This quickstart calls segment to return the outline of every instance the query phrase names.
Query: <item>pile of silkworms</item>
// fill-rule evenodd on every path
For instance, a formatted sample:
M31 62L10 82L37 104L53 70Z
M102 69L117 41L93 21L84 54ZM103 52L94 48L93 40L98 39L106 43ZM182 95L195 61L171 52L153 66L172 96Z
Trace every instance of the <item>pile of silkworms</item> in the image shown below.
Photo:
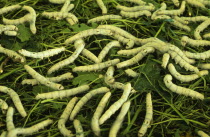
M33 100L61 99L65 98L69 99L69 103L67 104L65 109L58 119L57 126L61 134L66 137L75 136L81 137L85 136L85 131L83 130L82 123L77 116L83 106L96 95L104 94L93 114L90 126L93 133L97 136L104 136L103 132L100 128L108 119L113 118L115 120L110 128L109 133L105 136L115 137L119 134L120 128L125 120L125 116L128 114L130 107L133 103L130 97L140 92L133 87L131 82L121 83L115 79L115 73L116 69L123 70L126 75L133 78L140 77L141 74L135 71L133 66L137 65L147 56L156 52L160 53L162 57L161 65L163 69L167 70L170 74L166 74L162 80L168 90L194 99L203 100L207 98L204 94L189 88L175 84L174 79L182 83L186 82L190 82L208 75L208 69L210 69L210 64L206 64L200 63L194 66L198 61L210 58L210 50L203 52L198 52L184 51L176 45L155 37L140 38L133 35L124 29L108 22L113 20L117 21L126 18L149 18L154 21L157 20L166 20L176 28L188 32L193 32L194 38L184 35L180 39L180 45L184 47L189 46L196 49L198 47L210 46L210 32L207 32L210 21L209 16L198 16L188 17L182 16L187 9L186 6L194 7L207 10L210 5L210 0L172 0L171 3L176 9L168 11L166 3L161 3L159 8L152 3L140 0L125 0L125 2L131 2L134 6L130 7L119 4L115 5L116 11L120 11L120 15L110 14L106 6L102 0L95 0L102 11L102 15L88 20L87 24L106 22L109 24L98 25L96 28L87 29L70 36L65 40L63 46L52 48L44 51L34 52L24 49L17 50L17 52L6 48L5 45L0 45L0 53L4 54L10 58L15 62L21 63L23 68L32 79L25 79L21 81L22 86L29 85L33 86L41 84L54 90L52 92L38 93ZM7 104L4 98L0 98L0 105L3 113L6 117L6 129L1 130L1 137L14 137L18 135L23 135L25 136L34 134L49 125L55 122L50 119L43 120L34 124L30 127L16 127L13 121L13 117L15 110L24 118L31 115L25 109L20 96L14 91L17 90L1 84L0 87L0 92L10 96L14 104ZM24 10L29 13L18 19L10 19L3 17L2 21L5 24L0 24L0 34L14 37L18 36L18 29L17 25L21 24L28 23L32 34L36 35L37 31L36 25L37 13L31 6L21 5L18 4L4 7L0 9L0 15L19 10ZM74 0L49 0L49 4L63 4L61 10L50 12L44 11L39 15L49 19L60 20L65 19L69 25L73 25L80 24L80 21L76 15L70 12L75 8ZM97 72L99 71L106 72L102 75L99 75L99 79L102 79L106 85L96 88L92 88L90 84L84 84L77 87L67 88L64 85L57 83L66 80L71 80L75 78L74 73L79 72ZM30 63L27 64L28 58L43 60L67 51L68 45L73 45L74 49L69 57L54 64L48 69L46 74L41 74L32 67ZM147 132L152 125L153 113L152 92L146 93L146 110L145 119L141 125L139 125L139 130L136 136L141 137L147 135ZM112 40L104 46L97 56L86 47L87 42L91 42L86 38L97 35L104 36L111 38ZM77 59L81 56L87 58L93 63L82 66L74 66L70 71L54 77L46 77L43 75L50 75L57 72L61 72L65 67L74 63L77 64ZM121 97L107 108L108 103L113 94L112 90L123 90ZM76 133L73 133L66 125L68 120L72 121L75 128ZM187 75L180 74L175 65L174 62L187 71ZM117 56L108 59L109 53L111 49L117 49ZM204 137L209 136L200 129L197 134ZM201 22L198 26L192 28L187 24ZM4 73L3 68L6 63L2 61L0 73ZM81 98L77 96L87 91ZM121 59L125 56L130 59ZM117 117L112 116L118 114Z

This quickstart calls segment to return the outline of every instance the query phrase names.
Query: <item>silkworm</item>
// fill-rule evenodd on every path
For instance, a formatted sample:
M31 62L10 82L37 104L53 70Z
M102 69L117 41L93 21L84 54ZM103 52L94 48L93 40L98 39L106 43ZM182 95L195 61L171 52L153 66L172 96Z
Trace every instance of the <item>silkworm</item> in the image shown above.
M201 130L200 130L196 132L198 133L197 134L202 137L208 137L210 136Z
M148 17L152 15L150 11L146 10L140 10L142 11L131 12L121 11L120 14L125 17L132 18L138 18L140 16L146 15Z
M96 1L98 5L101 9L102 10L102 14L107 14L107 9L102 0L96 0Z
M82 71L98 71L102 69L107 68L107 67L115 65L121 61L118 59L114 59L112 60L107 61L100 63L91 65L83 66L78 66L72 69L73 72Z
M49 0L49 2L56 4L61 4L65 3L66 0Z
M15 129L14 123L13 122L14 108L13 107L9 107L7 113L6 117L6 121L7 131L11 131L11 130Z
M128 7L120 5L117 5L116 8L117 9L127 12L134 12L143 10L152 11L156 8L155 7L152 3L148 3L150 4L145 6L145 5L140 6Z
M203 35L203 38L210 38L210 33L207 33Z
M168 53L164 53L162 60L162 63L161 65L165 70L169 61L170 55Z
M195 30L194 32L194 36L196 40L200 40L203 38L200 36L200 32L201 32L205 29L210 25L210 19L205 20L203 23L202 23L199 25L198 26Z
M119 41L119 42L123 42L122 43L127 45L126 48L127 49L129 49L133 47L135 43L135 41L130 39L128 39L118 34L113 34L113 38Z
M204 4L197 0L184 0L189 4L195 6L195 7L206 8Z
M5 31L16 31L14 32L18 31L18 28L14 25L1 25L0 23L0 34Z
M0 9L0 15L14 10L22 8L21 7L21 6L17 4L18 5L7 6L9 7L4 7Z
M109 30L97 28L95 29L90 29L82 31L71 37L66 40L65 41L66 46L67 45L73 42L78 39L84 38L92 35L106 35L111 36L113 33Z
M111 116L112 115L122 106L124 102L126 102L131 91L131 85L132 84L128 83L124 86L124 90L122 95L121 98L111 105L101 117L99 120L99 125L103 124L106 120L110 118Z
M109 50L114 47L121 47L120 43L117 41L111 41L113 42L109 42L101 51L98 56L98 59L101 63L102 61L106 55L107 53L108 55Z
M8 36L17 36L18 33L15 31L4 31L4 34Z
M181 39L181 43L183 47L184 46L187 44L193 47L196 46L196 47L203 46L210 46L210 41L206 40L198 40L190 39L189 37L185 36L184 35Z
M187 57L190 58L197 59L201 59L206 60L204 59L210 58L210 50L207 50L207 51L200 53L193 53L186 51L184 52Z
M115 80L113 76L114 74L114 70L115 70L113 66L112 66L108 67L108 68L104 78L105 82L105 83L109 84L113 84Z
M25 5L21 8L28 11L31 16L30 23L29 21L30 25L30 29L33 34L36 34L36 30L37 32L35 24L36 20L36 14L35 10L31 7L29 6L25 6Z
M121 68L125 67L130 66L139 62L142 58L146 56L147 54L152 53L155 51L153 47L147 47L145 48L144 48L136 55L132 58L128 60L121 62L117 64L116 63L117 68Z
M91 52L87 49L84 48L81 53L81 54L85 56L96 63L100 63L99 59L97 58L99 57L97 57Z
M103 21L114 19L122 19L122 17L118 15L102 15L104 16L100 16L90 19L89 19L87 23L91 23Z
M174 20L171 22L169 23L175 26L188 32L192 31L190 30L192 29L188 26L184 24L183 24L180 22L176 20Z
M99 119L102 114L107 103L111 95L111 92L107 92L102 98L97 107L93 115L91 122L91 127L93 131L96 136L100 136L100 132Z
M35 98L36 99L51 99L62 98L67 97L81 93L86 91L89 90L90 87L87 85L83 85L78 87L70 89L69 89L58 91L49 92L45 93L38 94Z
M46 77L49 81L54 82L58 82L62 81L66 79L72 79L73 77L72 73L66 72L68 73L65 73L61 75L54 77ZM36 79L24 79L21 83L22 85L27 84L29 84L33 86L34 85L40 84L39 83Z
M27 114L24 108L18 95L13 89L5 87L6 86L0 86L0 92L6 93L6 94L10 95L11 98L16 108L23 118L24 117L27 115Z
M65 109L60 117L58 121L58 128L63 135L63 136L68 137L69 137L73 136L72 132L66 128L65 124L68 119L71 112L72 112L73 108L78 100L78 99L79 98L75 97L71 99L67 105Z
M171 62L168 66L168 69L171 74L177 79L182 82L189 82L194 80L200 77L201 76L208 75L208 71L206 70L201 71L199 72L200 76L198 74L184 75L183 75L178 72L177 71L173 64Z
M179 4L179 0L172 0L172 2L173 2L175 6L179 7L180 3Z
M152 20L156 20L156 19L160 18L160 15L157 15L159 11L164 10L166 10L167 6L164 2L162 4L161 2L161 7L154 12L153 13L151 17ZM170 18L170 17L169 16L169 18Z
M16 19L8 19L3 17L3 20L2 20L4 24L11 25L17 25L22 24L26 22L29 22L30 21L32 17L31 18L31 14L27 13L29 14L27 14L20 18Z
M173 19L181 23L186 25L190 23L189 22L185 20L184 19L177 16L174 16Z
M22 63L26 62L25 61L25 58L20 55L16 52L12 50L7 49L2 47L0 43L0 53L6 54L8 56L12 58L15 58L13 59Z
M119 89L124 90L125 85L123 83L119 82L108 83L105 81L106 84L110 87L115 89ZM136 93L137 92L132 86L131 88L131 92L129 93Z
M0 106L2 110L2 113L5 114L8 108L8 105L4 100L0 99Z
M147 130L150 126L153 118L153 109L152 100L151 93L147 93L146 98L146 113L145 118L143 124L138 132L138 137L143 137L147 131Z
M120 112L113 124L110 129L109 136L110 137L117 137L117 134L121 126L125 116L127 113L130 107L131 102L129 101L128 101L123 104Z
M55 83L50 81L46 78L34 70L34 69L27 65L24 65L25 70L35 79L40 83L47 86L57 90L61 90L65 88L60 84Z
M202 22L208 19L208 17L204 16L197 16L193 17L180 17L181 19L189 22Z
M23 49L19 50L18 52L23 55L28 57L37 58L43 59L44 58L53 56L60 53L60 52L65 51L65 47L58 47L60 48L50 49L45 51L39 52L31 52L27 50Z
M82 51L84 49L85 45L84 41L81 39L79 39L74 42L74 46L76 49L72 55L64 60L61 61L55 64L50 68L49 69L47 73L48 74L50 74L64 67L65 66L66 66L74 62Z
M204 95L198 92L184 87L178 86L173 83L172 82L172 76L168 74L166 76L165 74L164 81L164 82L167 88L171 90L171 91L181 95L189 96L196 99L200 99L202 100L204 99Z
M134 78L139 76L139 73L136 72L131 69L126 69L125 72L128 76L134 77Z
M82 97L79 101L75 106L70 116L70 120L73 120L82 107L82 106L86 104L88 100L89 100L94 96L98 94L100 94L105 93L111 91L106 87L100 87L102 88L98 88L90 91Z
M208 63L204 64L198 64L198 67L202 69L210 69L210 64Z
M144 47L138 47L136 48L135 48L127 50L119 50L117 53L117 54L122 55L130 56L131 55L135 55L139 53L143 48Z
M83 129L82 126L81 122L77 119L74 119L73 122L74 127L76 131L76 137L84 137Z
M124 0L126 1L134 3L140 5L145 5L147 3L141 0Z
M60 12L64 12L68 13L70 10L74 8L74 4L70 4L71 0L66 0L64 3L64 4L61 9Z

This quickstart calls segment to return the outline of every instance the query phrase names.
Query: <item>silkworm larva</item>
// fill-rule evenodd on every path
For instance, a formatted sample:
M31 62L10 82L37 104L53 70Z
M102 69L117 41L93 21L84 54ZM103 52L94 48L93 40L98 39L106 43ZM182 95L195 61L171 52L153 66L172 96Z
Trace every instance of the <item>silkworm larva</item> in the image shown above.
M182 14L183 14L183 13L185 10L186 1L182 1L180 8L181 9L175 10L161 10L156 13L159 15L161 14L166 15L178 16Z
M39 52L31 52L24 49L19 50L18 52L23 55L28 57L37 58L43 59L44 58L53 56L60 53L60 52L65 51L65 47L58 47L60 48L50 49L45 51Z
M172 0L172 1L176 7L179 7L180 3L179 4L179 0Z
M114 47L121 47L120 43L117 41L111 41L113 42L109 42L101 51L98 56L99 61L102 62L102 61L106 55L107 53L108 55L109 50Z
M201 130L200 130L196 132L198 133L197 134L202 137L208 137L210 136Z
M134 40L128 39L124 37L119 34L113 34L113 38L118 40L119 42L123 42L122 43L127 45L126 48L127 49L132 48L134 46L135 42Z
M81 93L86 91L89 90L89 86L87 85L84 85L80 86L76 88L69 89L58 91L49 92L45 93L38 94L35 98L36 99L51 99L62 98L67 97Z
M121 126L125 116L127 113L130 107L131 102L129 101L128 101L123 104L120 112L113 124L110 129L109 136L110 137L117 137L117 134Z
M144 48L136 55L130 59L119 63L115 66L117 66L117 68L121 68L125 67L130 66L137 63L144 57L148 54L151 53L152 53L156 50L152 47L148 47Z
M91 65L83 66L79 66L72 69L73 72L80 71L98 71L102 69L107 68L107 67L115 65L121 61L118 59L114 59L112 60L107 61L100 63Z
M37 32L35 24L36 20L36 14L35 10L31 7L29 6L25 6L25 5L21 8L27 10L31 16L30 23L29 21L30 25L30 29L33 34L36 34L36 30Z
M29 22L30 21L32 17L31 18L31 14L27 13L29 14L27 14L20 18L16 19L8 19L3 17L3 23L9 25L17 25L22 24L26 22Z
M66 128L65 124L68 119L71 112L72 112L73 108L78 100L78 99L79 98L75 97L71 99L67 105L65 109L60 117L58 121L58 128L62 134L62 135L66 137L70 137L73 136L72 132Z
M82 107L82 106L86 104L88 100L89 100L94 96L98 94L100 94L105 93L111 91L106 87L102 87L100 88L99 88L92 90L83 96L75 106L70 116L70 120L73 120Z
M14 10L19 9L22 7L19 5L11 5L13 6L4 7L0 9L0 15Z
M8 56L15 59L15 60L20 62L23 63L25 62L25 58L20 55L16 52L12 50L7 49L2 47L0 43L0 53L6 54Z
M196 47L201 46L210 46L210 41L206 40L198 40L190 39L190 38L186 36L182 36L181 41L182 46L186 46L184 45L188 44L193 47L196 46Z
M122 55L128 55L126 56L134 55L138 54L143 48L142 47L138 47L136 48L135 48L127 50L119 50L117 53L117 54Z
M67 13L69 12L69 7L71 7L71 8L74 7L74 4L71 4L71 6L70 5L71 0L67 0L64 2L64 5L62 7L60 11L60 12L66 12ZM73 5L73 6L72 6Z
M138 137L143 137L147 131L147 130L150 126L153 118L153 111L152 100L151 93L147 93L146 98L146 113L145 118L143 124L138 132Z
M174 16L173 19L181 23L186 25L190 23L189 22L177 16Z
M125 17L132 18L138 18L140 16L146 15L148 17L152 15L150 11L146 10L140 10L142 11L131 12L121 11L120 14Z
M3 114L5 114L8 108L8 105L4 100L0 99L0 106Z
M128 76L134 77L134 78L139 76L139 73L136 72L131 69L126 69L125 72Z
M4 34L8 36L17 36L18 33L15 31L4 31Z
M198 67L202 69L210 69L210 64L206 63L207 64L198 64Z
M162 63L161 65L165 70L169 61L170 55L168 53L164 53L162 60Z
M81 53L83 55L90 59L96 63L100 63L99 59L91 52L88 50L84 48Z
M93 115L91 123L91 127L93 131L96 136L100 136L100 132L99 119L104 110L105 107L111 95L111 92L107 92L102 98L97 107L94 114Z
M200 36L200 32L201 32L205 29L210 25L210 18L204 21L204 22L199 25L198 26L195 30L194 32L194 36L196 40L199 40L203 38Z
M177 79L182 82L189 82L194 80L200 77L201 76L208 75L208 71L206 70L201 71L199 72L200 76L198 74L184 75L183 75L178 72L177 71L173 64L171 62L168 66L168 69L171 74Z
M113 35L113 32L109 30L97 28L95 29L90 29L82 31L71 37L66 40L65 43L67 45L73 42L78 39L84 38L92 35L106 35L110 36Z
M184 24L183 24L180 22L176 20L172 20L174 21L170 22L171 24L181 29L185 30L189 32L191 31L191 28L188 26Z
M195 6L195 7L206 8L204 4L197 0L184 0L189 4Z
M109 67L108 68L104 78L105 82L105 83L109 84L113 84L115 80L113 76L114 74L114 69L115 71L114 66L111 66Z
M56 4L61 4L65 3L66 0L49 0L49 2Z
M61 75L54 77L46 77L49 81L54 82L59 82L66 79L72 79L73 77L72 73L66 72L68 73L65 73ZM35 79L24 79L21 83L22 85L27 84L29 84L33 86L34 85L36 85L40 83Z
M122 17L118 15L102 15L104 16L100 16L90 19L90 21L89 19L87 23L90 23L104 21L114 19L122 19Z
M84 134L83 131L84 133L81 122L77 119L74 119L73 122L74 127L76 131L76 137L84 137Z
M11 130L15 129L14 123L13 122L14 108L13 107L9 107L7 113L6 117L6 121L7 131L11 131Z
M202 22L208 19L208 17L204 16L197 16L193 17L180 17L181 19L189 22Z
M192 97L192 98L199 99L203 100L204 99L204 95L198 92L184 87L178 86L173 83L172 82L172 76L168 74L166 76L165 74L164 81L164 82L167 88L171 90L171 91L176 93L179 94Z
M207 33L203 35L203 38L208 39L206 38L210 38L210 33Z
M134 3L140 5L145 5L147 3L141 0L124 0L126 1Z
M201 59L206 60L204 59L210 58L210 50L207 50L207 51L200 53L193 53L186 51L185 50L185 55L189 58L197 59Z
M48 79L41 75L32 68L30 66L26 65L24 65L25 70L35 79L40 83L47 86L57 90L61 90L65 88L60 84L55 83L48 80Z
M48 74L50 74L64 67L65 66L66 66L74 62L82 51L84 49L85 45L84 41L81 39L79 39L75 41L74 45L76 49L73 54L69 57L55 64L50 68L49 69L47 73Z
M98 5L101 9L102 10L102 14L107 14L107 9L102 0L96 0L96 1Z
M116 8L123 11L128 12L134 12L143 10L152 11L156 8L155 7L152 3L148 3L150 4L146 6L144 5L140 6L128 7L120 5L117 5Z
M162 53L164 53L168 52L171 46L168 45L170 44L162 41L156 40L158 41L152 41L151 39L151 42L149 42L143 45L142 48L146 48L151 47L155 49L156 49Z
M28 114L25 112L25 110L18 95L13 89L5 87L6 86L0 86L0 92L6 93L6 94L10 95L11 98L16 108L21 115L23 117L24 117Z
M124 90L122 95L120 99L111 105L101 117L99 120L99 125L103 124L106 120L110 118L118 109L122 106L124 102L126 102L131 91L131 85L132 84L128 83L124 86Z

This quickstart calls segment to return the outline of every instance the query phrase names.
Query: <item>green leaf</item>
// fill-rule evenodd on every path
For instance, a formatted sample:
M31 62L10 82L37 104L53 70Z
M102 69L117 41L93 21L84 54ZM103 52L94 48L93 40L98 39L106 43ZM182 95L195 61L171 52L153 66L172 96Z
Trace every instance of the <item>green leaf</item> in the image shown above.
M31 37L32 33L31 33L29 28L28 28L23 25L18 25L18 32L20 34L16 36L22 41L20 42L23 42L28 41Z
M98 74L91 72L80 73L82 72L78 73L78 76L77 77L73 79L73 83L71 84L76 85L81 85L89 83L93 81L99 77L99 74Z

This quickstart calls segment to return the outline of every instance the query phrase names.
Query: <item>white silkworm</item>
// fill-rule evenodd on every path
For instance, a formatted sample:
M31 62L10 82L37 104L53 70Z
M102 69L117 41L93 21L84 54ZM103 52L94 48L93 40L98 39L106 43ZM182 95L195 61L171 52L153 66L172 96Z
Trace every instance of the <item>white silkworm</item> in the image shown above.
M168 53L164 53L162 60L162 63L161 65L165 70L169 61L170 55Z
M105 82L105 83L109 84L113 84L115 80L113 76L114 74L114 68L115 67L112 66L108 67L108 68L104 78Z
M198 26L195 30L194 32L194 36L196 40L199 40L203 38L200 36L200 32L201 32L205 29L210 25L210 18L204 21L204 22L199 25Z
M4 34L8 36L17 36L18 33L15 31L4 31Z
M134 77L134 78L139 76L139 73L136 72L131 69L126 69L125 72L128 76Z
M20 62L23 63L25 62L25 58L20 55L16 52L12 50L7 49L2 47L0 43L0 53L6 54L8 56L15 59L15 60Z
M184 75L183 75L178 72L177 71L173 64L171 62L168 66L168 69L171 74L177 79L182 82L189 82L194 80L200 77L201 76L208 75L208 71L206 70L201 71L199 72L200 76L198 74Z
M169 23L179 28L187 31L188 32L192 31L190 30L192 29L188 26L184 24L183 24L180 22L176 20L174 20L171 22Z
M207 33L203 35L203 38L210 38L210 33Z
M5 114L8 108L8 103L7 105L6 101L2 100L1 98L0 100L0 106L3 114Z
M104 110L105 107L111 95L111 92L107 92L102 98L97 107L94 114L93 115L91 122L91 127L93 131L96 136L100 136L100 132L99 119Z
M193 17L180 17L181 19L189 22L200 22L201 21L202 22L208 19L208 17L204 16L197 16Z
M185 55L189 58L197 59L201 59L206 60L204 59L210 58L210 50L207 50L207 51L200 53L193 53L186 51L185 50Z
M182 46L186 46L184 45L188 44L193 47L196 46L196 47L201 46L210 46L210 41L206 40L198 40L190 39L190 38L186 36L182 36L181 41Z
M29 22L30 21L32 17L31 18L31 14L27 13L29 14L27 14L22 17L18 19L8 19L3 17L3 22L4 24L13 25L17 25L22 24L26 22Z
M145 5L147 3L141 0L124 0L126 1L134 3L140 5Z
M204 99L204 95L198 92L184 87L178 86L173 83L172 82L172 76L168 74L166 76L165 74L164 81L164 82L167 88L171 90L171 91L176 93L179 94L192 97L192 98L199 99L203 100Z
M107 53L108 55L109 50L114 47L121 47L120 43L117 41L111 41L113 42L109 42L101 51L98 56L98 59L101 63L102 61L106 55Z
M110 14L112 15L105 15L96 17L89 20L88 21L87 23L91 23L103 21L114 19L122 19L122 17L118 15L114 15Z
M200 130L196 132L198 133L197 134L202 137L208 137L210 136L201 130Z
M117 9L128 12L134 12L143 10L152 11L155 9L155 6L151 3L150 2L148 6L143 5L141 6L128 7L120 5L117 5L116 8Z
M72 132L66 128L65 124L68 119L71 112L72 112L73 108L78 100L78 99L79 98L75 97L71 99L67 105L65 109L60 117L58 121L58 128L63 135L63 136L68 137L69 137L73 136Z
M22 8L21 7L21 6L17 4L18 5L7 6L9 7L4 7L0 9L0 15L14 10Z
M177 16L174 16L173 19L181 23L187 25L185 24L189 24L189 22L185 20L184 19Z
M34 69L27 65L24 65L25 70L35 79L40 83L47 86L57 90L61 90L65 88L60 84L55 83L50 81L46 78L34 70Z
M74 8L74 4L70 4L71 0L66 0L64 3L64 4L61 9L60 12L64 12L68 13L70 10ZM56 20L57 20L57 19L56 18Z
M111 105L101 117L99 120L99 125L103 124L106 120L110 118L111 116L112 115L122 106L124 102L126 102L131 91L131 85L132 84L128 83L124 86L124 90L122 95L120 99Z
M84 48L81 53L81 54L85 56L96 63L100 63L99 59L91 52L88 50Z
M198 67L202 69L210 69L210 64L208 63L204 64L198 64Z
M21 8L27 10L31 16L30 23L29 21L30 25L30 29L33 34L37 34L36 33L37 30L35 25L36 19L36 14L35 10L31 7L29 6L25 6L25 5Z
M27 115L27 114L24 108L18 95L13 89L5 87L6 86L0 86L0 92L6 93L6 94L10 95L11 98L16 108L23 118L24 117Z
M54 82L59 82L66 79L72 79L73 77L72 73L66 72L68 73L65 73L61 75L54 77L46 77L49 81ZM33 86L34 85L36 85L40 83L35 79L24 79L21 83L22 85L27 84L29 84Z
M143 48L144 47L138 47L136 48L135 48L127 50L119 50L117 53L117 54L122 55L130 56L131 55L135 55L140 52Z
M11 131L11 130L15 129L14 123L13 122L14 108L13 107L9 107L7 113L6 117L6 121L7 131Z
M110 137L117 137L117 134L121 126L125 116L127 113L130 107L131 102L129 101L128 101L123 104L120 112L113 124L110 129L109 136Z
M145 118L143 124L138 132L138 137L143 137L147 131L147 130L150 126L153 118L153 111L152 100L151 93L147 93L146 98L146 113Z
M51 99L62 98L67 97L81 93L86 91L89 90L90 87L87 85L83 85L78 87L70 89L69 89L58 91L49 92L45 93L38 94L35 98L36 99Z
M98 71L102 69L107 68L107 67L115 65L121 61L118 59L114 59L112 60L107 61L100 63L91 65L83 66L79 66L72 69L73 72L80 71Z
M146 15L148 17L152 15L150 11L146 10L140 10L142 11L129 12L125 11L121 11L120 14L125 17L132 18L138 18L140 16Z
M102 0L96 0L96 1L98 5L101 9L102 10L102 14L107 14L107 9Z
M144 48L136 55L130 59L119 63L115 66L117 66L117 68L121 68L125 67L130 66L137 63L144 57L148 54L151 53L152 53L156 50L152 47L146 47Z
M206 8L204 4L197 0L184 0L189 4L195 6L195 7Z
M179 0L172 0L172 2L173 2L175 6L179 7L180 3L179 4Z
M19 50L18 52L23 55L28 57L37 58L43 59L44 58L53 56L60 53L60 52L65 51L65 47L59 47L61 48L50 49L45 51L39 52L31 52L24 49Z
M73 120L84 104L85 105L88 101L89 100L94 96L98 94L100 94L105 93L111 91L106 87L100 87L102 88L98 88L90 91L82 97L79 101L75 106L70 116L70 120Z
M76 131L76 137L84 137L83 129L82 126L81 122L77 119L74 119L73 122L74 127Z
M49 0L49 2L56 4L61 4L65 3L66 0Z
M67 65L69 65L69 64L74 62L79 55L81 53L85 46L85 42L81 39L79 39L75 41L74 46L76 49L72 55L64 60L61 61L55 64L50 68L49 69L47 73L48 74L50 74L62 68Z

